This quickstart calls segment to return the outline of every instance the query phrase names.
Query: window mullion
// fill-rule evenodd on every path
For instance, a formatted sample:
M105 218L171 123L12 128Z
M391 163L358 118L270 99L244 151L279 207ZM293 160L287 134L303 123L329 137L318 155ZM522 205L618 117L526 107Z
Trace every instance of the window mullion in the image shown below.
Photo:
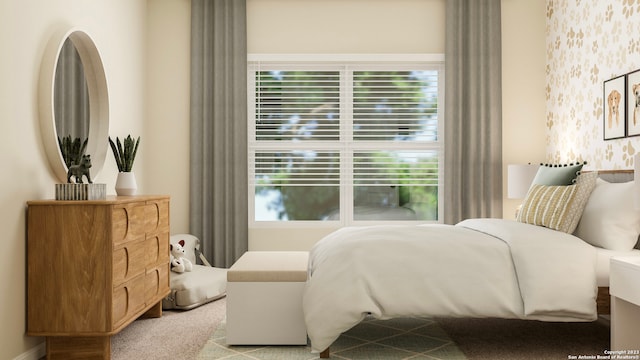
M341 191L344 195L341 205L341 213L346 224L352 224L354 207L353 200L353 141L353 81L352 70L347 64L342 71L341 94L341 107L342 131L341 135L343 163L343 173L344 181L341 187Z

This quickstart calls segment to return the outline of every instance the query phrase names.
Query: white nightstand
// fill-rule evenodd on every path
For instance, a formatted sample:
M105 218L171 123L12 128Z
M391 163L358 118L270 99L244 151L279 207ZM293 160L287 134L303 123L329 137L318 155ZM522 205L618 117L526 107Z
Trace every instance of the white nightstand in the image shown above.
M611 305L611 350L640 350L640 257L613 257L610 263L610 283Z

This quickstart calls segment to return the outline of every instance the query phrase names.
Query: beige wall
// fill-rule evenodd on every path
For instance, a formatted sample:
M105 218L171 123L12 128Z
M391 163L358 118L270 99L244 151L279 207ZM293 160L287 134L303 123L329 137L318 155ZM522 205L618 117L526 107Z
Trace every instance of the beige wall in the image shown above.
M247 0L248 53L310 53L314 54L327 53L444 53L444 0L307 0Z
M190 0L149 0L147 18L147 83L146 90L147 116L145 130L145 144L151 150L144 168L147 179L146 186L148 193L171 195L171 233L189 233L189 187L190 75Z
M542 163L545 159L545 64L545 20L546 6L544 1L516 0L502 0L502 58L503 110L502 114L503 124L503 187L504 191L503 216L508 219L515 219L515 210L521 200L507 199L507 164Z
M109 88L111 121L110 134L120 136L128 133L144 135L145 103L145 68L146 0L22 0L0 2L0 46L3 50L0 63L0 133L3 137L0 147L0 157L3 169L0 173L0 225L3 249L0 253L0 318L3 324L0 328L0 359L12 359L22 354L28 358L37 358L37 354L28 352L43 340L25 336L26 301L25 202L31 199L53 198L55 178L49 167L40 136L37 102L38 76L43 52L52 32L61 27L76 27L84 30L92 36L102 56ZM104 170L93 180L106 184L112 194L117 170L112 155L107 153ZM143 147L135 169L144 169L148 150ZM139 176L139 185L144 192L145 175L143 171ZM91 259L69 259L69 261L91 261Z

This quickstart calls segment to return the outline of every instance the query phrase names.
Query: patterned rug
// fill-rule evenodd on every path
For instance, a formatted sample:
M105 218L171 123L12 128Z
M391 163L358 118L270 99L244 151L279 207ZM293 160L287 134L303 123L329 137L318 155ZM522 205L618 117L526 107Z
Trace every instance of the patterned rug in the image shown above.
M386 320L379 320L368 318L341 336L331 347L331 359L380 359L389 360L400 359L424 360L467 359L435 321L427 319L405 318ZM265 360L310 360L319 358L317 354L311 354L310 346L227 346L225 340L225 325L224 320L219 327L212 335L199 354L197 358L201 360L216 359L238 360L242 359Z

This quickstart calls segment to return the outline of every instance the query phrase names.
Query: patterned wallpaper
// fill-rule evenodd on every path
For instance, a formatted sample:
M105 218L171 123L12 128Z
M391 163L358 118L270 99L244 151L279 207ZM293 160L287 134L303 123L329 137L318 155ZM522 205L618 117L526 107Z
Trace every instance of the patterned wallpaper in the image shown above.
M640 69L640 0L546 0L547 13L546 44L547 49L546 84L547 132L546 145L547 161L559 163L578 161L587 161L589 169L625 169L633 167L633 155L640 150L640 136L630 137L604 141L604 126L603 81Z

